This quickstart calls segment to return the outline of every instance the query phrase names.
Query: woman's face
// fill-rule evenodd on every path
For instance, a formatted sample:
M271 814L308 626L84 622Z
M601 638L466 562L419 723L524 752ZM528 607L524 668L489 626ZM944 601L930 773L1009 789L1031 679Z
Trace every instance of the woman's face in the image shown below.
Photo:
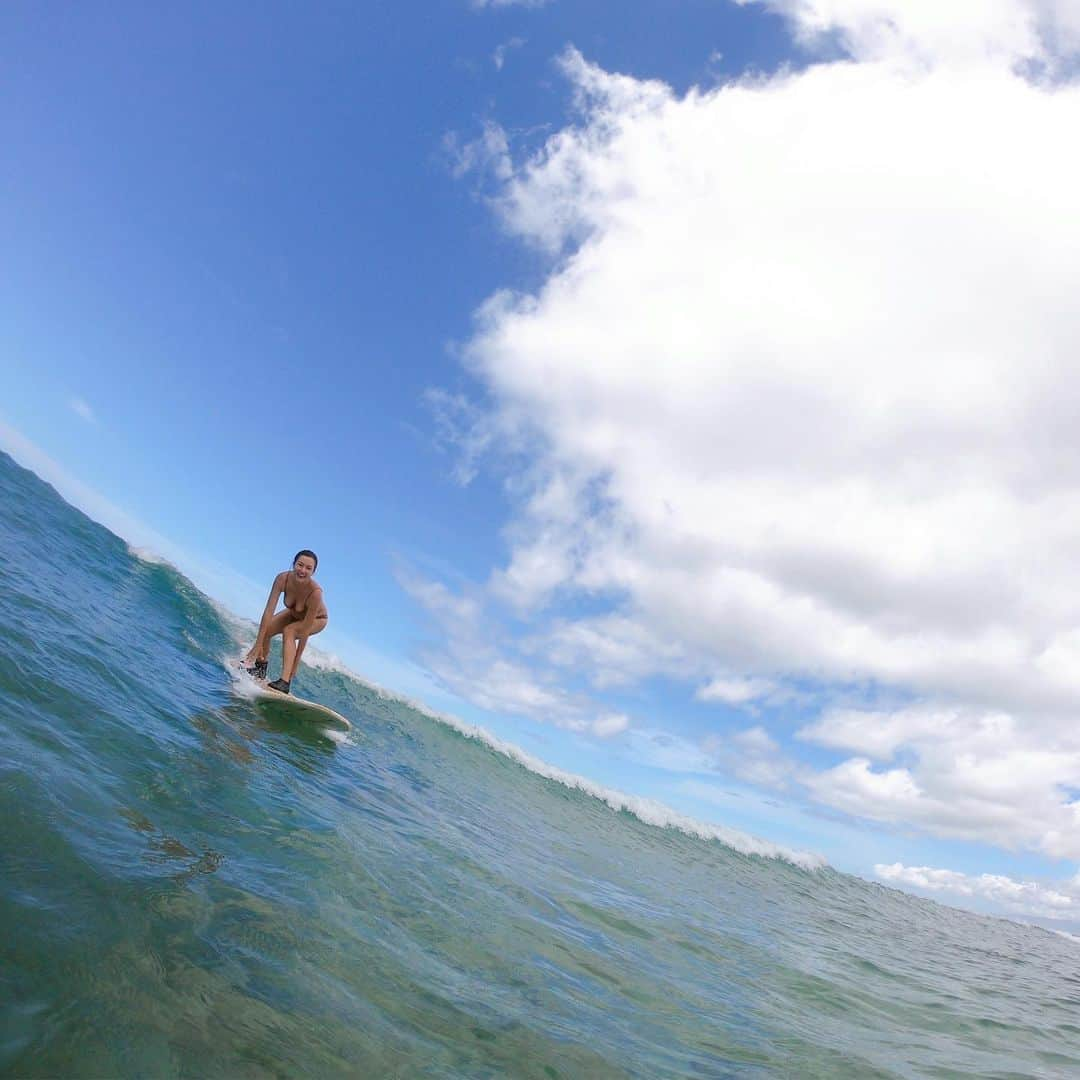
M300 556L294 563L293 568L297 578L303 580L307 579L314 573L315 567L314 560L307 556Z

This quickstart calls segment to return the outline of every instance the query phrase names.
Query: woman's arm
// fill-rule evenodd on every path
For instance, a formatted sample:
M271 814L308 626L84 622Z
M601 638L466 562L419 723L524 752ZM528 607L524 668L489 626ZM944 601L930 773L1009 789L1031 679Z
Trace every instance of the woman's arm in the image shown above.
M249 656L252 658L265 659L264 653L268 652L268 643L265 636L276 609L278 600L284 590L287 579L288 572L284 571L276 576L273 583L261 618L255 643Z
M263 620L265 620L272 616L276 608L278 599L284 590L287 581L288 571L283 571L276 576L272 584L267 603L264 609Z

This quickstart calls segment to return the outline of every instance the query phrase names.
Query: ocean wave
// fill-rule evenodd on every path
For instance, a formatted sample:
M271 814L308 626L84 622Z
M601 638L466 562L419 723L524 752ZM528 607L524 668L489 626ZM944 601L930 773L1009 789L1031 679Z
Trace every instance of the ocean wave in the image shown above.
M178 568L169 560L152 549L144 547L126 543L128 553L134 558L149 565L160 566L165 566L179 573Z
M537 775L599 800L617 812L627 812L646 824L658 828L674 830L701 840L718 842L741 854L780 860L806 870L817 870L828 866L827 860L819 854L786 847L720 824L705 822L679 812L657 800L625 793L550 764L510 742L500 738L479 725L473 724L451 714L433 709L422 702L379 685L354 671L338 656L309 645L304 654L304 663L317 670L341 675L386 701L405 706L418 714L452 729L462 736L480 743ZM255 633L255 624L243 620L215 604L227 626ZM246 642L243 634L233 634L239 648Z
M304 664L317 671L341 675L382 699L405 707L487 747L535 774L601 801L615 811L628 813L649 826L674 830L701 840L718 842L740 854L780 860L806 870L816 870L828 866L827 860L819 854L786 847L721 824L705 822L682 813L657 800L620 791L551 764L480 726L463 720L452 714L433 709L421 701L381 685L355 671L337 655L309 643L304 653ZM215 598L197 590L239 650L248 647L257 631L257 623L235 613ZM151 549L127 544L129 554L147 564L165 567L192 588L196 588L174 564ZM232 675L234 655L222 655L221 661Z
M549 764L512 743L501 739L477 725L469 724L453 716L419 708L427 716L456 730L462 735L480 742L538 775L602 801L614 810L630 813L646 824L659 828L672 829L702 840L717 841L742 854L782 860L804 869L815 870L827 867L827 861L818 854L785 847L720 824L707 823L683 814L656 800L628 794Z
M54 491L0 459L8 515L0 515L0 536L11 550L33 550L48 539L48 564L29 596L22 577L7 575L13 614L8 670L0 672L0 813L5 824L0 924L6 932L4 979L31 1008L7 1010L0 1048L1 1075L243 1075L272 1068L295 1076L408 1075L473 1076L921 1075L946 1068L955 1075L1080 1073L1073 937L971 914L835 872L804 873L824 862L558 769L487 730L371 683L331 652L312 648L300 685L304 693L356 714L357 728L336 747L303 724L280 723L223 689L222 669L256 629L152 555L135 565L122 544L63 508Z

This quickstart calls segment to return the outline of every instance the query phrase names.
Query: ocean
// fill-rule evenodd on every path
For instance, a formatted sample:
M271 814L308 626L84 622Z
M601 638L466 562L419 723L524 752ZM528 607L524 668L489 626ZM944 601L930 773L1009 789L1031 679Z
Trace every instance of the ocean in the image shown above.
M573 779L473 729L426 712L331 665L303 667L294 689L349 716L354 731L337 736L239 694L225 667L241 648L242 628L171 566L141 554L70 506L37 477L0 454L0 581L6 620L0 652L0 1075L24 1077L1016 1077L1080 1077L1080 943L1044 929L956 910L859 879L724 830L701 826Z

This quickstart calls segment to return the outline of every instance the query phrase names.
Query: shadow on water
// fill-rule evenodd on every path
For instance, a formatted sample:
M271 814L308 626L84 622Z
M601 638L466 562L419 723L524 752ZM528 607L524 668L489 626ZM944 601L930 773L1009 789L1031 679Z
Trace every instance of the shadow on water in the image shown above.
M223 722L239 736L250 742L265 734L287 736L294 746L313 747L330 754L344 741L344 734L312 720L286 704L273 701L258 700L231 703L212 713L205 713L192 717L192 723L207 735ZM313 759L305 755L297 755L292 762L300 767ZM290 743L282 742L282 749L287 751Z

